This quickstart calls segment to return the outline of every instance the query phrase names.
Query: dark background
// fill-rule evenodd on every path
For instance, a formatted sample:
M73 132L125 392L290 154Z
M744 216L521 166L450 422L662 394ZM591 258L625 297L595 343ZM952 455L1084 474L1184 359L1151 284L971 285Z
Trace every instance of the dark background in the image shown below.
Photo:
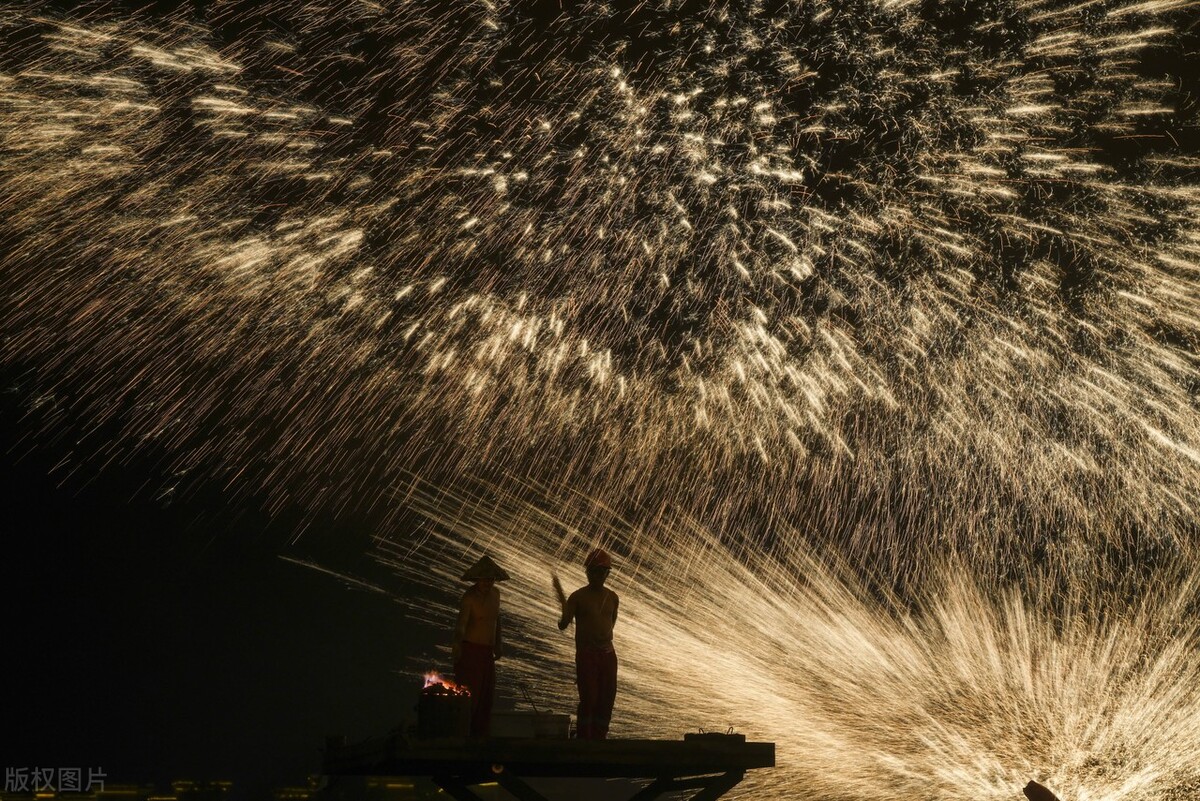
M444 633L418 621L389 595L362 589L279 557L284 552L363 575L380 569L365 556L364 533L326 521L292 545L293 522L226 508L221 491L203 491L178 499L147 497L142 491L153 462L119 465L89 480L69 476L47 448L31 450L27 432L34 421L9 390L0 409L0 479L4 488L5 554L0 619L5 644L0 764L7 767L101 767L110 782L156 782L161 788L174 779L232 779L237 797L253 797L318 772L324 735L338 732L355 739L384 733L410 714L420 675ZM374 575L385 586L390 576Z

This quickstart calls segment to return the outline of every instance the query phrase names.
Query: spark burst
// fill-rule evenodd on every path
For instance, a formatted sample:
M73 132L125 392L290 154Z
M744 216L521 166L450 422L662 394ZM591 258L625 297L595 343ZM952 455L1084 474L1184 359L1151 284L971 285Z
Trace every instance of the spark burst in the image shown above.
M956 552L987 577L1057 553L1051 571L1096 564L1103 548L1189 549L1200 492L1196 302L1200 241L1193 72L1169 73L1156 60L1182 51L1177 30L1191 2L827 2L663 3L474 3L216 4L200 15L180 7L155 15L101 4L54 12L29 4L0 9L0 129L5 365L35 368L21 388L45 413L47 438L80 437L70 459L88 469L146 451L164 455L170 482L227 481L233 494L266 495L272 511L299 507L396 521L422 492L392 500L413 476L453 489L481 477L556 509L558 523L587 530L606 514L633 521L613 538L668 563L653 579L681 575L685 557L724 531L710 588L755 610L761 587L767 624L724 630L756 669L770 668L794 603L805 622L819 619L817 597L784 581L813 543L833 544L865 563L917 578L928 553ZM926 648L895 703L958 736L1017 690L990 685L971 696L975 718L960 720L913 694L946 690L935 673L958 659L984 683L1001 680L958 630L898 624L864 598L844 596L846 626L804 625L825 654L792 666L891 675L869 655ZM1036 597L1029 612L948 572L949 601L919 594L929 622L981 615L985 634L1059 645L1097 673L1061 674L1016 651L1013 674L1057 676L1056 709L1070 709L1085 681L1126 670L1138 637L1070 616L1059 632ZM1046 762L1002 738L941 753L986 798L1014 765L1055 765L1094 798L1158 797L1166 779L1091 791L1079 761ZM647 666L653 628L686 634L688 609L665 595L632 616ZM915 740L863 770L863 794L882 798L869 776L899 776L922 746ZM1186 723L1130 747L1134 776L1162 755ZM526 565L561 540L522 534L510 555ZM776 720L816 712L799 684ZM882 734L824 729L834 742L880 744ZM1195 704L1168 685L1169 708L1189 722ZM1195 669L1181 654L1162 654L1187 678ZM961 767L985 752L1005 767ZM488 504L477 498L459 507L484 520ZM840 651L834 633L866 647ZM1097 710L1116 733L1118 712Z
M974 565L932 556L925 583L899 597L872 583L845 563L797 544L779 559L750 553L735 559L721 540L683 516L660 522L673 536L642 545L614 571L612 583L623 599L615 640L621 661L615 728L624 736L677 737L682 725L737 729L777 743L779 768L748 778L745 798L886 801L898 798L1012 800L1031 777L1075 801L1179 800L1194 798L1200 787L1200 770L1192 756L1200 745L1200 631L1195 622L1200 576L1192 566L1175 566L1106 586L1084 571L1064 584L1056 569L1033 570L1019 586L981 580ZM517 652L500 663L507 682L533 685L562 709L574 707L571 640L552 625L559 612L547 582L550 570L583 579L578 557L596 540L628 541L632 534L620 520L595 515L590 530L562 535L564 524L541 504L492 490L485 505L474 492L452 493L418 483L409 501L439 525L423 549L457 554L463 541L475 541L495 556L513 576L502 588L507 632L519 632ZM461 569L454 559L413 560L413 543L399 537L380 545L381 558L402 573L453 586ZM417 612L444 621L455 613L449 606Z
M1136 524L1170 535L1194 518L1197 496L1195 267L1200 240L1194 156L1163 147L1172 131L1169 78L1146 69L1182 3L996 3L958 8L899 2L725 6L585 5L551 20L522 5L217 6L202 25L179 14L153 20L90 7L63 18L4 12L3 124L8 360L29 359L52 376L41 391L74 404L70 416L124 424L123 453L152 437L173 454L177 472L239 465L252 484L276 487L274 504L373 504L371 487L413 464L451 474L492 461L530 465L533 474L654 509L681 502L717 526L787 522L802 514L839 540L902 543L935 526L968 542L1048 527L1121 537Z

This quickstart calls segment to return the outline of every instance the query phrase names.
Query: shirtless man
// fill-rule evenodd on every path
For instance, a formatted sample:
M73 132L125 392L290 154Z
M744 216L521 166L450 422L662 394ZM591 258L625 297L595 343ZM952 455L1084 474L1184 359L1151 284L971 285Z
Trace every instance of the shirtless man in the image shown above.
M596 548L584 560L589 583L566 597L559 579L555 576L552 583L562 608L559 629L564 631L573 620L575 624L577 682L580 700L577 712L577 736L581 739L606 739L616 694L617 659L612 640L613 629L618 615L619 597L604 585L612 566L611 557L604 551Z
M474 582L464 593L460 602L452 650L456 682L467 687L471 694L471 720L470 733L472 737L487 737L490 730L490 722L495 686L495 660L502 657L502 638L499 612L500 594L494 583L509 579L508 574L486 555L462 575L462 580Z

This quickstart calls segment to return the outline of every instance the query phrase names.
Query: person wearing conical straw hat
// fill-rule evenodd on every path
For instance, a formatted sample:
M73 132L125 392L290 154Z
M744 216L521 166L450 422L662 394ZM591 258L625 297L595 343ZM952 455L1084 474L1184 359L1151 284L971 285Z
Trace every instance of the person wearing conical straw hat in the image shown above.
M500 620L500 593L495 583L509 579L509 575L485 554L462 575L462 580L472 582L472 586L465 591L460 602L452 652L456 682L467 687L471 694L471 720L470 733L472 737L488 737L490 730L490 722L496 679L494 661L502 657L502 632Z
M557 627L564 631L573 621L575 626L577 683L579 695L577 713L577 737L581 739L606 739L616 697L617 658L613 644L613 631L618 613L619 599L616 593L604 586L612 566L612 559L605 550L597 548L589 553L584 562L589 583L566 597L557 576L552 576L552 583L563 612Z

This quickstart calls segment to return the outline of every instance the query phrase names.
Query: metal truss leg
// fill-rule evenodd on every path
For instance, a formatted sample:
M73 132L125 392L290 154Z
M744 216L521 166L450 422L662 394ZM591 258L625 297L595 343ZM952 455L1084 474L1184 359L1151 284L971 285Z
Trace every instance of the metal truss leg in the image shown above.
M476 782L467 782L456 776L443 775L431 777L432 782L457 801L483 801L472 789L470 785ZM503 772L493 778L500 786L519 801L549 801L544 796L531 787L519 777Z
M479 796L472 791L468 785L456 777L443 775L444 776L431 776L433 783L443 790L457 801L482 801Z
M739 783L744 778L744 771L730 771L722 774L696 777L659 777L633 795L628 801L652 801L664 793L694 789L698 791L691 797L690 801L715 801Z
M653 801L664 793L691 790L697 790L689 801L715 801L739 783L744 778L744 771L730 771L722 774L699 776L677 777L659 777L630 797L629 801ZM519 801L549 801L546 797L531 787L522 779L505 771L495 776L493 780ZM434 783L457 801L483 801L466 782L455 776L442 775L431 777Z
M546 797L531 787L519 777L504 772L496 777L497 783L519 801L549 801Z
M715 801L739 783L744 776L744 772L738 771L732 771L711 778L710 783L693 796L690 801Z
M671 790L673 779L666 777L661 777L656 779L633 795L627 801L652 801L657 798L662 794Z

